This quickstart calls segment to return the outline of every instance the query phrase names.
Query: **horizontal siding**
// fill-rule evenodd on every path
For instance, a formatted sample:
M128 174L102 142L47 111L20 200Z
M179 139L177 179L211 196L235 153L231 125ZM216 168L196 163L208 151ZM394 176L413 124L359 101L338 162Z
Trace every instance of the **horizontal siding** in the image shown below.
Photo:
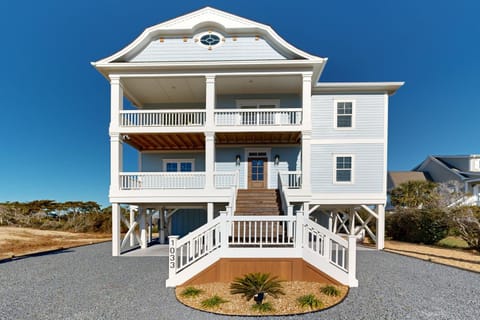
M269 187L274 189L278 188L278 172L283 171L295 171L299 170L298 164L301 157L300 154L300 147L273 147L271 150L271 158L269 161L269 173L268 177L269 183ZM274 156L279 155L280 160L278 165L274 165Z
M240 182L239 187L242 188L246 188L244 181L245 181L245 167L243 164L244 160L244 149L239 147L235 147L233 148L217 148L215 156L216 159L215 168L216 171L227 171L225 172L239 171L239 178ZM237 155L240 155L242 162L240 166L236 166L235 160Z
M314 94L312 97L312 138L317 139L330 139L337 138L341 139L350 138L368 138L370 139L383 138L384 134L384 116L385 110L383 94L358 94L354 95L338 94L334 95L330 94ZM354 113L355 117L354 129L334 129L335 100L351 100L355 101Z
M384 144L361 144L319 145L312 145L312 159L311 164L312 176L311 180L313 192L324 193L382 193L384 184L384 162L383 158L384 152ZM354 170L353 174L354 184L333 184L334 165L333 154L352 154L354 158L353 166Z
M266 41L260 38L257 40L253 37L238 37L236 41L229 37L227 37L224 43L213 47L211 51L206 47L201 45L190 38L185 42L180 38L165 38L163 42L159 40L155 40L151 42L138 54L128 62L155 62L166 61L170 62L175 61L224 61L247 60L277 60L286 58L277 51Z
M244 99L247 100L280 100L280 107L285 108L302 108L300 95L292 94L250 94L248 95L220 95L216 97L216 108L236 108L236 101Z
M201 152L183 153L160 153L152 153L142 153L142 172L159 172L163 171L163 159L195 159L194 167L194 171L205 171L205 153Z

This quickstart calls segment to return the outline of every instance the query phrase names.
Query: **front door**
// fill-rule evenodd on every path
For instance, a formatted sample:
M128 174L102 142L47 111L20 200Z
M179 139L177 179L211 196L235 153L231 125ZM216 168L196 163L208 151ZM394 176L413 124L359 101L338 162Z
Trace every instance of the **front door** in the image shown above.
M248 157L248 188L267 188L267 166L268 160L267 158L253 157Z

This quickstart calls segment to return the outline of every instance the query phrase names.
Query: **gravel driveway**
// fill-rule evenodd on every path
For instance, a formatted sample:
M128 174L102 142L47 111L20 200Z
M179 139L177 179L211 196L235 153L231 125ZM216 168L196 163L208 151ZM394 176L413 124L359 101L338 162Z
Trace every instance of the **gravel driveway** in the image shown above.
M218 316L190 309L176 302L172 289L166 289L164 284L167 274L167 257L130 257L114 258L110 256L110 243L103 243L4 263L0 263L0 319L177 319L241 319L241 317ZM332 309L307 315L275 318L288 319L428 319L480 319L480 274L473 273L384 252L368 251L359 251L357 268L360 287L351 290L345 301Z

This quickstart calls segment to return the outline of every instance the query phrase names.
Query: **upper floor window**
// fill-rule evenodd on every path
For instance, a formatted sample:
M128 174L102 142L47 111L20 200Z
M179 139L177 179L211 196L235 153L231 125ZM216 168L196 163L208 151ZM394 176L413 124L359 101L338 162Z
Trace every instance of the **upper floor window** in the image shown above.
M349 183L353 182L353 156L349 155L342 155L340 156L335 156L335 177L334 182L339 183Z
M209 49L210 50L215 47L221 45L225 40L225 38L219 33L212 31L206 31L208 32L203 32L194 36L195 42L196 42L200 45Z
M194 160L192 159L165 159L164 162L164 171L167 172L192 172L194 169Z
M354 102L352 101L336 101L335 106L335 128L353 128L354 126Z

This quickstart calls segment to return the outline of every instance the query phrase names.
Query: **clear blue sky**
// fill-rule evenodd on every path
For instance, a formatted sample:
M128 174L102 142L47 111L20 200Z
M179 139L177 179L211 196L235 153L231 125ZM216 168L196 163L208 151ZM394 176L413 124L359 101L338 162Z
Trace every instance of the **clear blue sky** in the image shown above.
M386 0L314 1L258 1L236 0L222 1L100 0L68 1L62 0L0 1L1 68L0 77L0 127L1 139L0 172L0 201L26 201L35 199L72 200L93 200L107 206L109 178L109 83L89 64L121 49L132 41L147 27L209 5L271 26L286 40L303 50L329 59L322 81L405 81L406 85L390 99L389 138L389 170L409 170L430 154L463 154L480 153L480 44L479 1L413 0L391 1ZM134 170L133 165L127 163L127 170Z

